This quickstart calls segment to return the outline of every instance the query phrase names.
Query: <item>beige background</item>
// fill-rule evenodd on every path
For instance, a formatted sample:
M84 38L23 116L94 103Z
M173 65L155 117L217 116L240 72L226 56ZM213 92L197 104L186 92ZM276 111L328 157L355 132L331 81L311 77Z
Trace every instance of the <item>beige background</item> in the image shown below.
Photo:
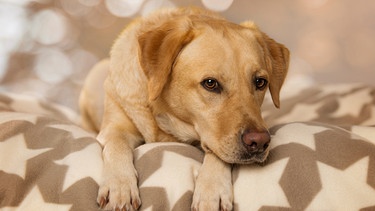
M1 89L9 89L13 91L48 97L71 106L75 107L78 91L87 72L94 63L107 56L111 45L118 34L131 19L163 6L179 6L194 5L217 10L234 23L246 20L254 20L260 27L264 31L276 40L286 45L290 50L292 56L288 84L297 88L318 83L337 83L360 82L374 85L375 73L375 1L367 0L352 1L348 0L189 0L36 0L0 0L0 21L2 29L0 33L0 71ZM19 83L28 86L27 90L17 88Z

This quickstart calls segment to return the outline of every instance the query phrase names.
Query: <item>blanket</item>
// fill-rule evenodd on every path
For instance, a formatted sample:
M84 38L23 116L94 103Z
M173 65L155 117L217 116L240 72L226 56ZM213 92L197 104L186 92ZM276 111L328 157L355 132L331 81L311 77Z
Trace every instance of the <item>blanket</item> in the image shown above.
M264 164L240 165L233 165L234 210L375 210L375 87L358 84L345 84L343 85L321 85L302 90L296 94L283 99L281 110L274 109L271 102L266 100L263 107L263 116L269 125L272 138L270 156ZM100 144L95 140L95 135L82 129L77 123L77 114L68 108L43 99L3 92L0 96L0 210L97 210L96 197L103 165ZM135 166L139 175L139 184L142 203L141 210L190 210L195 180L203 159L203 152L192 146L179 143L154 143L140 146L135 151Z

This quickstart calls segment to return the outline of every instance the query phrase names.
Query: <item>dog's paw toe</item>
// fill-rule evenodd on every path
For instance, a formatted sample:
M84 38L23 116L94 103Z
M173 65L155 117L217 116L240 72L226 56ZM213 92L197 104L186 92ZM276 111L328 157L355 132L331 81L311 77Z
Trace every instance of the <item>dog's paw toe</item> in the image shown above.
M224 211L231 211L233 208L232 202L218 202L217 200L213 200L211 201L202 201L193 203L192 206L191 210L196 211L217 210Z
M108 203L109 202L108 197L102 196L98 196L97 202L98 206L102 209L106 208L105 207Z
M231 196L230 194L223 194L218 193L206 194L202 195L195 193L193 199L191 210L196 211L216 210L225 211L230 211L234 208L233 207Z
M233 203L231 199L222 200L224 199L222 199L220 203L220 210L223 211L231 211L233 208Z
M109 202L109 189L105 186L101 186L99 189L98 195L97 198L97 202L98 206L102 209L104 209Z
M101 209L108 210L138 210L141 204L141 200L140 200L138 188L136 182L122 181L120 180L116 182L112 180L104 184L99 188L97 200L98 205Z
M141 201L138 195L138 198L132 198L132 207L136 210L138 210L139 209L141 204Z

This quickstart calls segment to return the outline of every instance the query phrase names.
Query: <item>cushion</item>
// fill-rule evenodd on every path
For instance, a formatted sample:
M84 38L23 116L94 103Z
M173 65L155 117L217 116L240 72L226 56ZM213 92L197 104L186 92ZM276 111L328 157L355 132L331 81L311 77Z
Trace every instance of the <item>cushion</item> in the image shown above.
M282 209L305 210L375 210L375 130L373 126L375 98L374 89L366 86L346 85L336 89L320 87L305 90L300 95L290 96L280 111L271 111L271 103L263 108L266 120L272 125L270 131L272 138L270 155L264 164L240 165L233 165L234 210L278 210ZM76 124L77 115L69 109L42 99L2 92L0 96L0 210L97 210L96 198L101 176L103 164L101 153L102 148L95 138L95 134L89 133ZM195 180L205 154L196 147L180 143L153 143L140 146L135 151L135 166L138 172L140 192L142 203L141 210L190 210ZM306 113L313 111L313 115Z

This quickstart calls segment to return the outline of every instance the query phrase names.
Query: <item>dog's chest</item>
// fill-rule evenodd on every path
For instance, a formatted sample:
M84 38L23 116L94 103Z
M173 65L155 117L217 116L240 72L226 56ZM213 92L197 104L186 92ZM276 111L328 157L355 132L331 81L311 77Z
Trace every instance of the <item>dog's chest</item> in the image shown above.
M156 115L155 118L159 128L165 132L172 135L178 139L181 142L190 144L195 141L200 140L200 138L198 134L194 128L194 126L187 123L171 115L166 113Z

